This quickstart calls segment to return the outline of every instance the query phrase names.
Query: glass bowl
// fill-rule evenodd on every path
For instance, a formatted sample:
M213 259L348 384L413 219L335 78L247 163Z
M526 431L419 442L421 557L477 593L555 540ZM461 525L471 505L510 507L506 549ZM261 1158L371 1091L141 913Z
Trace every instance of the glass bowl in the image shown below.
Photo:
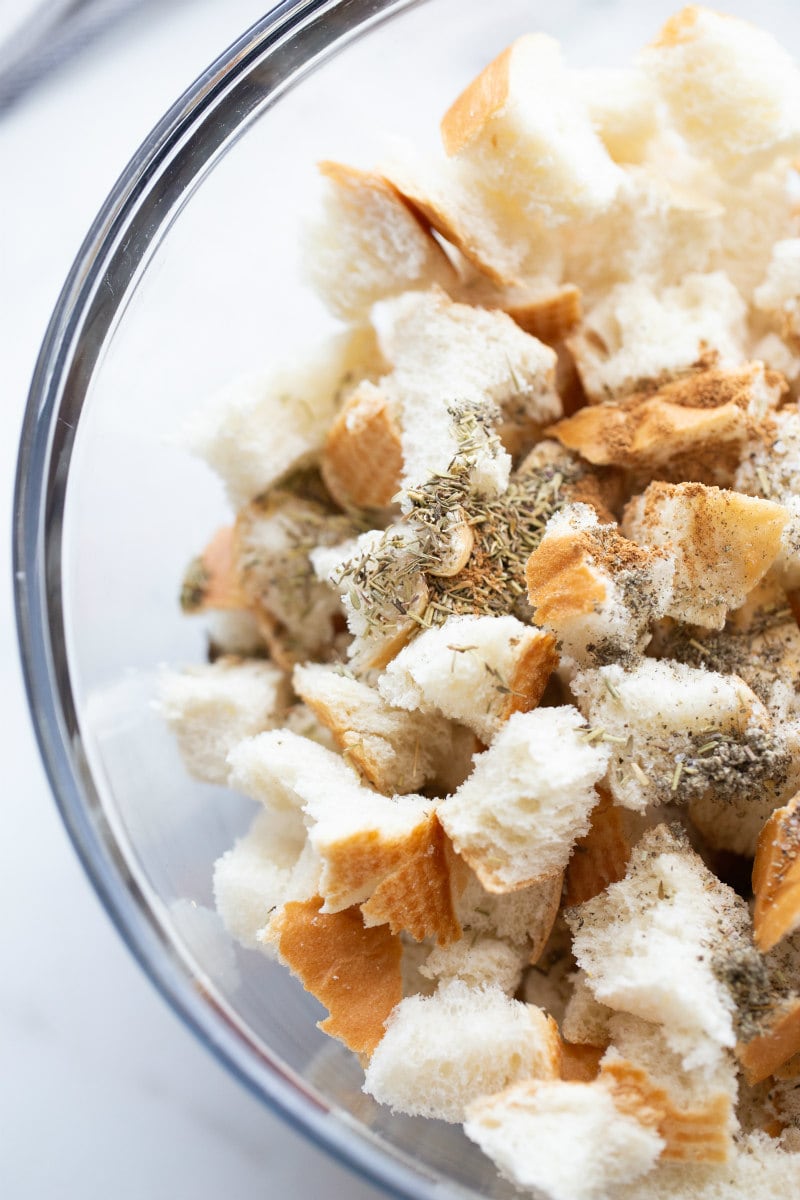
M170 736L151 705L158 664L200 661L205 657L205 628L180 614L176 597L184 565L229 513L219 482L177 444L176 432L196 405L231 377L298 352L330 331L334 324L301 281L297 255L299 221L316 196L315 162L322 157L368 165L384 148L387 131L428 146L436 136L438 117L467 81L518 33L540 28L560 38L574 64L622 63L676 6L675 0L561 0L559 6L533 0L294 0L280 4L215 63L168 113L131 162L91 229L62 293L36 367L22 438L16 496L16 582L19 631L30 703L42 753L65 823L103 904L139 962L188 1025L246 1085L322 1145L391 1193L409 1198L516 1196L455 1126L394 1116L361 1092L362 1073L354 1057L314 1028L323 1010L280 966L232 944L212 910L211 864L249 824L251 802L187 778ZM799 45L800 17L789 0L725 4Z

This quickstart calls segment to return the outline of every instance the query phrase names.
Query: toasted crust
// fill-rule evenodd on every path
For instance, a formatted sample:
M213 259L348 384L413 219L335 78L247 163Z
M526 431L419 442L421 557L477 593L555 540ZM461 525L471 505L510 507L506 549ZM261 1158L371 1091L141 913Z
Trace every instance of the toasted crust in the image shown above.
M234 526L220 528L209 542L200 556L190 564L183 581L181 595L181 606L185 612L198 612L208 610L238 610L246 607L246 601L239 584L234 549Z
M666 1143L661 1156L664 1160L687 1162L726 1162L732 1145L730 1129L732 1107L730 1095L720 1092L711 1096L700 1106L690 1109L676 1107L666 1090L653 1083L645 1070L633 1063L623 1060L612 1060L601 1065L599 1078L611 1087L615 1105L621 1111L656 1130Z
M269 924L267 937L276 947L282 961L299 977L305 988L329 1009L329 1016L319 1023L319 1028L342 1041L349 1048L359 1054L371 1054L383 1036L385 1020L402 998L401 943L385 925L367 929L357 906L331 915L321 912L322 901L317 897L307 901L287 903Z
M420 840L401 865L381 882L368 901L361 906L366 924L388 923L392 933L407 932L418 942L429 936L443 945L461 938L462 930L455 911L450 876L446 836L434 813L427 824L426 837Z
M403 215L408 214L415 220L419 228L420 236L426 241L426 250L440 260L441 267L455 279L455 272L445 252L432 235L430 225L422 216L415 205L408 202L399 190L386 176L330 160L324 160L318 163L318 169L322 175L330 180L340 188L348 191L355 196L372 193L391 205L396 205Z
M500 721L508 720L513 713L529 711L537 707L546 689L549 680L559 661L555 637L551 634L543 632L541 636L523 643L523 650L515 665L509 683L509 694L500 714Z
M753 888L755 897L754 924L755 941L760 950L765 953L772 949L782 938L800 926L800 793L785 806L776 810L766 823L759 838L753 869Z
M705 470L712 474L720 469L719 456L723 450L731 460L730 467L736 467L738 448L762 432L762 426L747 411L756 372L762 371L759 363L731 371L713 369L696 372L667 384L651 395L634 394L621 405L605 404L588 406L550 427L548 434L596 465L613 465L635 469L654 469L672 463L678 464L682 477ZM777 377L767 372L767 383L777 385Z
M435 854L431 848L436 846L438 835L434 814L422 817L407 835L387 836L374 829L361 831L342 838L327 847L324 856L324 867L320 888L324 895L327 908L334 909L346 902L351 895L369 887L377 887L396 872L402 872L425 854ZM421 873L418 865L415 873ZM392 894L390 885L388 895Z
M455 155L478 136L491 116L501 110L508 100L511 64L515 44L513 43L498 56L471 82L450 107L442 119L440 128L445 151L450 156Z
M607 588L594 569L592 555L584 537L578 536L545 539L531 555L526 566L526 578L530 603L535 608L538 620L543 623L559 623L565 618L592 612L606 600Z
M424 189L418 182L404 178L400 180L387 175L387 179L413 210L450 244L457 248L464 258L499 286L515 286L519 281L513 273L498 266L482 245L479 237L460 219L455 206L446 206L441 197L435 197Z
M631 852L631 843L626 832L622 811L614 805L611 796L599 787L600 801L591 816L591 826L589 832L577 841L566 872L566 890L564 902L567 907L583 903L595 897L609 885L624 878Z
M770 1023L766 1032L745 1043L736 1044L736 1053L749 1084L755 1085L773 1074L800 1051L800 1000L794 999L780 1009Z
M403 463L401 434L387 398L373 385L359 387L346 401L328 433L320 465L323 479L334 500L343 507L379 508L388 506L399 489Z
M621 568L646 568L652 563L652 554L626 539L609 531L608 539L612 544L603 551L591 531L563 536L545 536L539 546L529 557L526 567L526 577L529 601L536 611L536 619L543 624L559 627L564 620L591 613L607 599L608 589L601 572L604 567L610 574Z
M586 1044L569 1043L561 1039L561 1078L567 1081L578 1082L591 1082L597 1078L600 1068L600 1062L605 1052L605 1048Z
M567 284L546 295L515 299L511 298L499 305L523 330L549 345L554 346L570 334L582 320L582 298L580 289L572 284Z

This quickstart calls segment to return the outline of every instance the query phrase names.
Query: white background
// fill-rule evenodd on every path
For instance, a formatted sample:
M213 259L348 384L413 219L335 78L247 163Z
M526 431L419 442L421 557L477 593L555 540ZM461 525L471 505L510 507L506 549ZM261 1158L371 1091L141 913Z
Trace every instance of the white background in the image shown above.
M220 1197L373 1200L379 1194L304 1141L245 1092L181 1026L131 959L89 887L60 823L33 740L17 658L9 568L4 570L0 592L0 735L3 813L0 839L0 1195L5 1200L80 1198L84 1200L211 1200ZM268 7L266 0L161 0L127 21L0 120L0 401L4 431L0 443L0 561L9 564L12 491L18 437L29 379L51 309L83 235L125 163L165 109L206 65ZM0 0L0 37L33 5L31 0Z

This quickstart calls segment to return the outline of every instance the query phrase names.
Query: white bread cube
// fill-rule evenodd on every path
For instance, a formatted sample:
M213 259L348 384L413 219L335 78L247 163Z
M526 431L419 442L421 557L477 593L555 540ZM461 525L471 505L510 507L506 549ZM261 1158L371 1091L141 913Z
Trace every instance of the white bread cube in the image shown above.
M506 1178L516 1185L551 1200L610 1200L618 1195L618 1186L647 1176L646 1189L635 1194L648 1197L650 1176L665 1143L656 1131L616 1108L611 1091L599 1083L550 1081L539 1083L522 1082L497 1095L478 1098L468 1107L465 1133L489 1156Z
M445 984L455 979L460 980L472 989L484 987L497 987L512 998L518 990L527 956L502 939L485 935L470 935L448 945L435 947L418 969L423 977Z
M302 365L295 361L266 375L251 375L232 382L193 416L184 433L191 451L204 458L224 483L234 509L264 492L289 471L309 463L322 448L328 428L333 421L343 389L365 377L374 378L382 366L374 332L370 327L355 327L324 342L316 353L303 356Z
M788 52L770 34L742 20L698 6L689 6L672 16L653 43L641 53L640 64L668 106L672 119L694 153L724 175L746 174L782 155L793 155L800 149L800 72Z
M592 125L613 160L618 163L640 163L644 159L650 144L659 133L663 122L660 116L658 97L651 81L643 70L633 67L623 68L587 68L570 72L570 82L588 112Z
M796 237L777 242L772 249L772 255L763 281L754 291L754 300L756 308L775 317L780 332L786 337L800 342L800 238Z
M213 664L198 665L179 671L163 670L158 679L158 708L175 737L186 767L196 778L215 784L227 785L229 774L228 755L240 741L279 724L288 706L289 690L285 675L272 664L264 661L222 657Z
M566 706L513 714L488 750L477 757L472 774L456 793L441 804L437 815L457 850L478 875L485 889L494 892L513 891L564 871L575 840L589 830L589 816L598 799L593 786L606 772L610 750L608 746L586 741L587 726L576 709Z
M650 804L680 803L717 788L730 802L735 788L744 793L756 785L764 787L764 771L781 770L786 765L764 758L765 742L774 735L766 708L740 678L674 662L646 658L628 670L614 664L577 674L570 685L577 704L588 720L599 745L607 744L612 752L606 783L616 804L643 813ZM746 748L751 742L759 751L749 773L745 765L751 760ZM738 762L737 770L725 770L727 760Z
M573 951L597 999L608 1006L662 1026L669 1049L681 1057L684 1070L716 1066L724 1049L735 1046L733 997L715 973L714 949L748 943L749 915L745 903L710 872L692 850L680 826L658 826L647 831L633 852L627 875L596 898L567 912L567 920L574 933Z
M484 407L490 418L496 410L512 409L531 421L544 423L560 413L562 405L555 389L556 352L519 328L507 314L454 303L437 288L427 293L410 293L382 305L378 320L381 351L394 369L381 385L396 401L401 415L405 487L423 483L433 474L446 472L459 447L456 424L448 409L455 405ZM469 453L475 460L472 470L473 487L488 496L505 490L511 461L497 440L488 439Z
M396 1006L386 1024L386 1033L372 1055L365 1077L364 1091L394 1111L457 1122L463 1120L467 1104L477 1096L496 1091L520 1079L557 1077L559 1066L558 1034L555 1025L541 1009L508 998L498 986L471 988L458 979L440 985L434 996L409 996Z
M489 744L514 710L513 700L526 700L526 685L533 685L532 698L537 704L555 662L551 636L510 616L481 616L463 615L449 618L440 626L424 630L394 658L378 681L378 689L386 702L396 707L422 713L441 713L470 727L484 743ZM529 663L534 669L535 679L529 679Z
M598 1001L583 971L578 971L572 977L572 991L567 1003L561 1023L562 1036L568 1043L606 1047L611 1040L610 1022L614 1015L614 1010Z
M311 870L306 852L306 831L300 814L291 810L266 810L257 814L248 832L214 864L214 895L216 907L228 931L246 947L270 950L259 936L267 925L275 909L290 900L304 900L315 894L316 886L315 872Z
M425 783L440 781L446 793L458 786L468 773L475 748L475 737L467 730L441 716L391 707L377 690L345 673L342 669L310 663L294 669L293 682L296 692L332 731L340 749L378 791L389 794L419 791Z
M595 132L587 112L574 91L557 42L541 33L521 37L485 68L454 103L442 120L442 136L446 152L468 166L488 193L511 214L541 215L551 224L605 209L613 199L623 177Z
M549 519L541 543L530 557L526 569L528 594L537 624L556 635L563 657L583 668L613 659L627 660L641 653L651 636L651 624L665 613L671 595L674 564L666 554L646 552L620 535L617 526L601 524L594 509L581 503L567 505Z
M306 275L331 312L345 320L363 320L375 302L414 288L425 288L437 283L449 287L456 283L456 272L429 229L409 207L387 180L376 174L334 162L324 162L319 165L325 184L320 212L305 231L303 263Z
M323 747L285 730L274 730L241 743L231 754L231 784L273 809L294 808L302 811L309 829L309 842L321 859L320 893L326 900L323 912L335 912L367 900L382 880L399 864L405 843L412 844L426 827L434 807L431 801L415 795L386 798L364 786L345 761Z
M645 288L657 295L667 287L680 285L685 277L712 271L723 208L702 180L695 180L682 157L671 153L672 147L641 166L625 166L625 179L611 207L593 218L565 227L562 233L564 263L563 277L580 285L588 312L617 284L639 285L642 296Z
M714 193L725 211L715 223L715 238L708 269L723 271L748 303L760 308L756 293L771 271L775 245L796 238L799 231L795 170L783 159L769 168L758 172L743 184L735 182L719 183Z
M587 313L582 330L567 340L585 389L591 400L615 399L640 389L644 383L665 382L693 366L710 353L715 353L720 366L734 366L746 360L746 307L737 290L721 271L706 274L688 273L680 283L656 292L646 282L619 283Z
M674 485L655 481L625 509L622 525L625 535L644 547L664 547L675 560L672 594L665 612L678 620L712 629L722 629L729 610L738 608L776 560L782 546L782 536L790 515L780 504L693 482Z
M542 955L556 920L562 893L562 877L557 875L510 893L494 894L484 888L475 872L465 866L466 881L456 900L455 906L458 919L465 931L490 934L524 949L529 962L536 963Z

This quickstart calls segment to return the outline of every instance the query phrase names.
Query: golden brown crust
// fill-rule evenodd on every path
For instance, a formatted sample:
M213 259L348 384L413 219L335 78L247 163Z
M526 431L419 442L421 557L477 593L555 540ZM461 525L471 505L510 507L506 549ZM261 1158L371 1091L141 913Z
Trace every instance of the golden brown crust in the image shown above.
M232 525L218 529L199 557L189 567L184 578L181 595L181 604L184 612L197 612L209 610L239 610L246 607L246 600L241 589L236 564L234 540L235 529Z
M504 311L526 332L553 347L564 340L579 324L582 318L582 297L580 289L576 285L568 284L544 295L514 298L512 294L498 305Z
M481 71L464 90L449 108L442 119L440 128L445 151L450 156L455 155L479 135L490 118L504 107L509 96L511 63L515 46L514 42Z
M555 637L549 633L543 633L538 638L528 640L515 664L509 683L509 693L499 717L505 722L515 712L527 712L537 707L546 689L549 680L559 661Z
M800 792L785 806L776 810L765 824L758 841L752 876L755 904L753 921L755 942L764 954L800 925Z
M615 1105L622 1112L633 1117L642 1124L655 1129L665 1142L661 1157L669 1161L714 1163L727 1161L732 1145L730 1129L732 1106L731 1097L722 1091L712 1095L702 1104L690 1109L676 1106L666 1090L653 1082L645 1070L633 1063L623 1060L612 1060L601 1065L599 1078L610 1086Z
M619 881L625 876L632 847L626 832L623 812L614 805L611 796L599 787L600 801L591 814L591 825L588 833L576 842L566 873L566 891L564 902L566 906L581 904L595 897L612 883Z
M321 888L324 894L327 907L332 908L346 904L352 895L367 889L371 892L388 877L430 850L435 838L433 814L421 814L418 822L407 834L387 835L375 829L364 830L342 837L326 846L323 856L324 867Z
M529 558L526 568L526 578L529 601L535 610L537 622L560 625L563 620L595 611L596 606L606 601L608 589L606 584L597 571L590 545L582 534L570 535L560 537L546 537Z
M548 434L596 465L613 465L638 470L652 470L670 465L682 477L717 477L720 467L736 468L740 446L765 434L767 428L747 413L756 374L761 372L761 364L749 364L735 370L701 370L672 381L650 393L636 393L621 403L604 403L585 407L547 429ZM767 384L776 385L780 377L767 371ZM726 463L720 463L720 454L726 455Z
M464 258L499 286L517 286L518 280L514 274L496 264L481 243L480 239L460 217L455 206L446 204L441 197L434 196L416 181L398 178L387 175L387 179L403 198L406 203L446 241L458 249Z
M287 903L270 923L268 937L275 944L281 959L301 981L306 989L328 1009L330 1015L319 1023L319 1028L342 1041L349 1048L359 1054L371 1055L383 1035L385 1021L402 998L401 943L384 925L366 929L358 907L331 914L321 912L322 901L317 896L311 900Z
M780 1007L770 1022L766 1032L744 1043L737 1044L736 1054L743 1068L748 1083L752 1086L773 1074L800 1051L800 1000L794 999Z
M451 943L461 937L462 931L454 906L447 849L447 836L433 813L427 824L425 837L418 840L410 853L405 855L403 862L380 883L370 898L361 908L368 924L387 922L392 933L407 932L418 942L429 936L441 944Z
M381 508L388 506L400 488L403 462L401 434L389 401L376 387L357 388L343 405L328 434L320 465L322 477L333 499L342 507Z
M600 1062L605 1052L605 1048L584 1044L569 1043L561 1039L561 1078L566 1081L590 1083L597 1078L600 1068Z

